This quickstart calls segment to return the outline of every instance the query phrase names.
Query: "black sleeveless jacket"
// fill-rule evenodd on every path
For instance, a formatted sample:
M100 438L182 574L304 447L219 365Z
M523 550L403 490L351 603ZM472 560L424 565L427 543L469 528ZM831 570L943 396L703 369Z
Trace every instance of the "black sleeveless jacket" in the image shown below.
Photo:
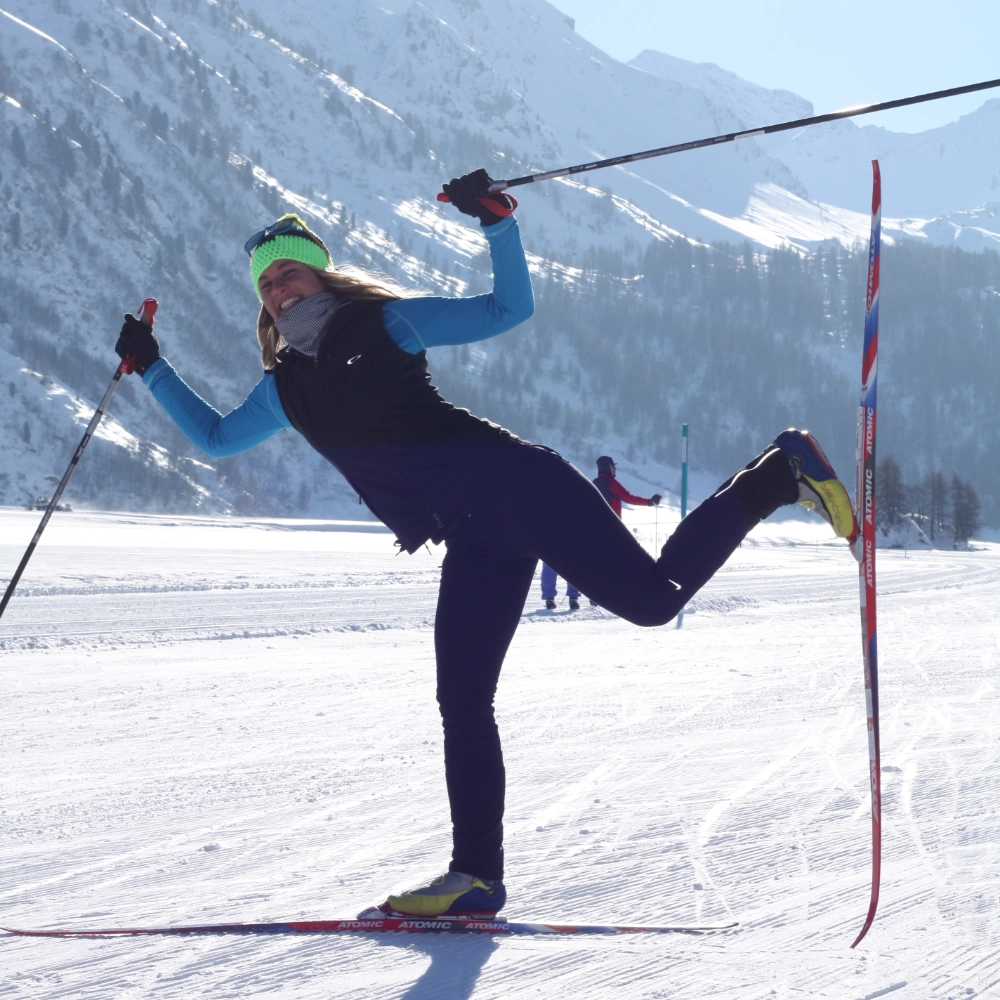
M324 333L315 359L288 348L280 351L273 373L281 404L291 424L348 480L374 514L394 531L403 549L412 553L429 539L439 543L495 486L518 439L508 431L444 400L430 380L425 353L414 355L402 350L384 329L381 302L345 302L337 308Z

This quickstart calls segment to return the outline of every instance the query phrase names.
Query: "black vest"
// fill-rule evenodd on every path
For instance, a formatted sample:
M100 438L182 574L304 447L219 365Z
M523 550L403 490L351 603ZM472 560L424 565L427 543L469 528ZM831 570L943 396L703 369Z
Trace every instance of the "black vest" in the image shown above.
M277 365L272 369L281 404L291 424L336 467L378 518L391 528L406 551L413 552L429 539L437 543L494 488L518 439L504 429L444 400L430 379L424 352L414 355L402 350L384 329L381 302L346 302L337 308L320 341L315 359L288 348L279 352Z

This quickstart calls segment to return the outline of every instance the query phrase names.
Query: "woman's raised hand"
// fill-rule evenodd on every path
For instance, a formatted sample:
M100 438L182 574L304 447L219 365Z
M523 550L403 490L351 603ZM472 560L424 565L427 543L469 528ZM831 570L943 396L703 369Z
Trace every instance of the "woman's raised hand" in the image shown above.
M124 315L124 322L114 349L123 360L130 357L135 357L135 370L141 377L160 356L158 340L150 326L129 313Z
M480 169L453 179L442 187L443 192L461 213L479 218L483 226L493 225L512 213L517 206L513 198L502 192L490 192L490 187L493 182L484 168Z

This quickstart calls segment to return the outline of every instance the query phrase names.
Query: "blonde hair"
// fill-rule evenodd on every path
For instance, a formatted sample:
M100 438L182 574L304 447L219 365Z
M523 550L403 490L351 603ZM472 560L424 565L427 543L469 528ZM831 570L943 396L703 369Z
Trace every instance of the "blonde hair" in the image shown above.
M372 274L351 264L335 270L324 270L307 265L318 276L325 289L334 293L340 298L352 301L393 301L405 297L407 293L405 289L384 276ZM270 369L277 363L277 355L282 346L281 337L270 314L262 303L257 320L257 337L260 345L263 368Z

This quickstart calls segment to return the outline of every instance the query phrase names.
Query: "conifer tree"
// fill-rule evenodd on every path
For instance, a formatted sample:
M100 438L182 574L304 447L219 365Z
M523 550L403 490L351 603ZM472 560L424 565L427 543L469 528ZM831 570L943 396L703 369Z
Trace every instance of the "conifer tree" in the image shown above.
M885 528L899 524L904 511L905 493L900 466L891 454L883 457L878 463L876 478L878 489L877 520L880 527Z
M952 478L951 489L952 518L954 529L954 545L967 544L969 540L981 526L980 519L980 503L975 490L971 482L963 481L955 473Z
M916 516L923 522L926 517L927 519L929 499L928 480L926 476L918 482L906 485L905 490L908 512Z
M943 525L945 518L945 509L947 494L947 485L943 474L938 470L929 472L926 480L928 495L928 507L930 523L930 535L932 542L935 538L937 529Z

